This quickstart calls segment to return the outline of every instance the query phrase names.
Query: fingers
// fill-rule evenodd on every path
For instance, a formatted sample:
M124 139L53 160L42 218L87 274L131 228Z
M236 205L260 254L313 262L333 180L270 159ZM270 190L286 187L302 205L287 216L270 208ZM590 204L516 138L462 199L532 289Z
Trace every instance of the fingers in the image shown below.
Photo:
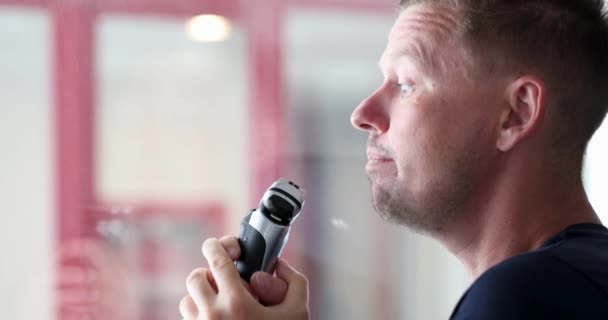
M208 306L213 304L215 300L217 295L211 284L209 279L210 275L208 269L198 268L191 272L186 281L186 286L187 290L193 301L198 310L204 310L208 309Z
M241 284L241 278L231 258L222 245L219 240L211 238L205 241L202 248L203 254L207 260L212 274L216 282L219 291L225 290L229 293L237 293L243 290L243 286Z
M60 248L61 263L71 262L73 261L78 263L89 264L96 267L112 266L110 265L115 259L111 255L111 251L102 241L93 239L84 238L82 239L75 239L62 244Z
M235 236L224 236L219 240L222 245L232 260L236 260L239 258L241 250L238 240Z
M99 291L95 289L77 288L72 289L65 289L61 291L57 298L58 305L65 306L75 306L80 305L89 307L96 304L99 298Z
M186 295L180 302L179 305L179 309L180 313L184 318L185 319L197 319L198 317L198 310L196 305L194 301L190 295Z
M87 268L72 266L60 266L59 270L58 279L58 287L87 286L95 285L97 276L95 271L91 268Z
M268 273L262 272L257 272L252 275L250 282L252 288L254 292L259 298L262 301L267 305L276 305L281 303L284 299L286 295L288 288L287 282L282 279L274 277Z
M283 259L278 259L276 267L276 273L277 277L286 281L288 286L286 295L284 300L286 304L308 305L308 298L309 286L307 278L292 267Z
M251 290L245 281L241 278L232 260L239 258L240 250L236 237L225 237L221 239L208 239L203 243L202 250L210 269L196 269L188 277L186 284L189 295L182 299L179 306L179 310L185 320L208 319L308 319L308 282L306 278L282 260L277 261L277 279L268 274L258 273L254 274L251 284L256 288ZM260 304L255 295L259 295L261 299L270 305ZM249 294L248 290L256 291L253 295Z
M57 306L62 319L69 319L73 316L77 319L132 319L131 297L127 289L128 281L125 266L119 256L114 253L102 240L87 238L78 238L62 242L60 247L57 263L59 273L55 285L57 292Z

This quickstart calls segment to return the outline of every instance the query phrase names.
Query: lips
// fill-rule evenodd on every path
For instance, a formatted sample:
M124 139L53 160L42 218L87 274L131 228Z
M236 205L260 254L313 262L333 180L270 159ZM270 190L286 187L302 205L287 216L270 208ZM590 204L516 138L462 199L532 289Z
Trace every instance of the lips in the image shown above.
M392 161L392 159L387 153L377 149L371 148L368 147L367 151L367 155L368 161L377 161L379 162Z
M382 162L391 161L393 160L389 157L381 154L375 153L369 153L368 151L367 155L368 161L378 162Z
M375 151L376 150L368 150L367 153L368 162L367 163L366 168L368 171L372 171L376 169L379 169L393 163L393 159L387 155L383 153Z

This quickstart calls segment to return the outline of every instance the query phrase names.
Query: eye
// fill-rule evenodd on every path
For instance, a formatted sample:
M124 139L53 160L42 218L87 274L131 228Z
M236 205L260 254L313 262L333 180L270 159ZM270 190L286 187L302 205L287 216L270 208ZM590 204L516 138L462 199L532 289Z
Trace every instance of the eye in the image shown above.
M406 95L410 94L413 89L413 85L405 83L398 83L397 85L400 91L401 95Z

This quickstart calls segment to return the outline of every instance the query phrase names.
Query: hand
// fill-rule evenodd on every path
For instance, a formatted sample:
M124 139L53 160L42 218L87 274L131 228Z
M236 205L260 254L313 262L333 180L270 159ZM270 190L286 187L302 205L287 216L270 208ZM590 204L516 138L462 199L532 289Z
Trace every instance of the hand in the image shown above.
M306 278L281 259L277 262L276 269L277 278L261 273L257 273L252 276L251 288L242 280L233 262L241 251L234 248L239 246L234 237L226 237L221 240L213 239L206 240L203 245L203 254L207 260L210 268L200 268L193 271L186 281L186 286L189 293L180 303L180 311L185 320L204 319L210 320L225 319L237 320L246 319L265 319L269 320L287 319L308 320L308 282ZM272 306L264 306L257 300L256 295L262 299ZM286 283L286 291L283 295L281 280Z
M288 286L286 282L265 272L255 272L252 276L249 283L242 281L253 296L258 298L264 305L269 306L276 305L282 302L286 295ZM236 261L240 256L241 249L237 238L233 236L225 236L219 240L231 259ZM215 282L212 276L211 281L212 285L216 288Z
M126 265L101 240L86 238L79 238L61 244L59 255L60 261L57 287L58 299L58 309L61 319L108 319L125 320L134 318L130 307L133 303L127 288L128 283L126 273Z

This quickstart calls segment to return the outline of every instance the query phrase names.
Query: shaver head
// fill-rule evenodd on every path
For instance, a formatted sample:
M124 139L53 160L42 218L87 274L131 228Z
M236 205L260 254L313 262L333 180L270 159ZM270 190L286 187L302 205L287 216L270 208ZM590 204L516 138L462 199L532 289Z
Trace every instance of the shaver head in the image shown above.
M290 225L293 220L297 217L303 206L305 193L299 186L284 178L280 178L267 189L260 202L260 210L267 218L276 223L282 225Z

